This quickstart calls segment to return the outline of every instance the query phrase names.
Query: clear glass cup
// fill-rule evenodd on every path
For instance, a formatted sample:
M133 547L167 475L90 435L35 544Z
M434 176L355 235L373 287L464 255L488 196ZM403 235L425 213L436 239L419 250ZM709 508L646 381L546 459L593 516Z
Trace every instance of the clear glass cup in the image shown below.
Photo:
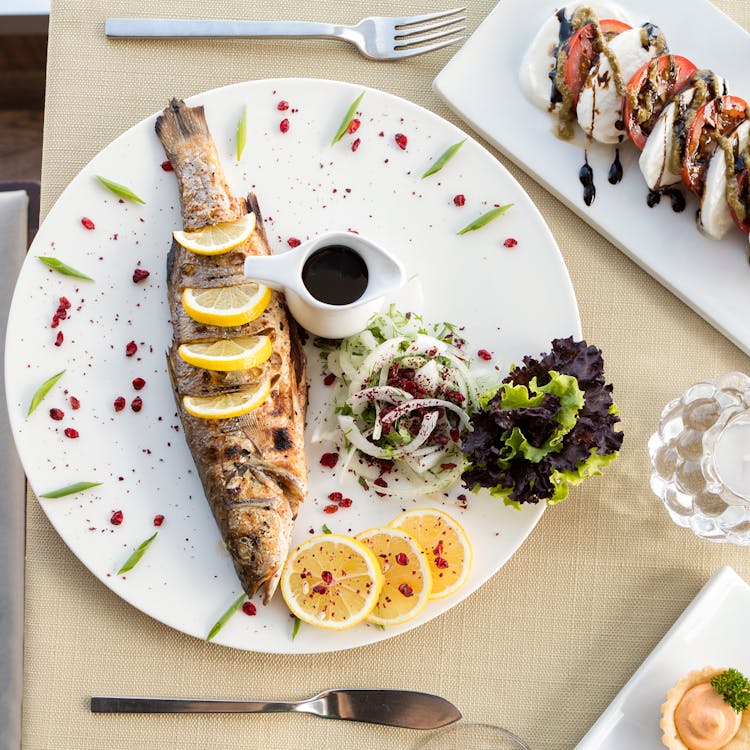
M690 529L698 536L711 541L750 545L750 377L740 372L730 372L713 379L693 385L680 397L667 404L662 412L658 430L650 439L648 445L652 468L651 488L663 502L672 520L679 525Z
M461 721L431 735L423 743L418 745L418 750L531 750L524 741L508 730L494 725Z

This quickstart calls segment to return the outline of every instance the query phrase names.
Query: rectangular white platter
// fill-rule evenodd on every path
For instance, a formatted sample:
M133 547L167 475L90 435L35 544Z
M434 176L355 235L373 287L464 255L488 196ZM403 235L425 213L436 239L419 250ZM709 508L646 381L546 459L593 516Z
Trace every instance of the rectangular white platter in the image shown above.
M718 570L704 586L577 746L578 750L663 750L659 725L660 709L668 690L682 677L692 670L707 666L736 668L745 674L750 674L750 652L747 647L747 623L750 616L750 586L728 565Z
M750 355L750 269L747 238L733 227L720 242L703 236L695 227L696 198L689 196L686 211L673 213L668 196L652 209L645 204L648 190L637 166L638 151L627 141L619 148L625 176L619 185L610 185L606 177L614 156L614 148L588 143L582 135L572 144L555 138L553 117L531 104L521 89L519 74L522 57L541 25L563 4L554 0L502 0L435 79L433 88L462 119L582 218L739 347ZM662 28L671 52L691 59L698 67L709 68L727 79L730 92L750 101L750 35L706 0L620 0L637 25L649 20ZM584 162L584 146L595 174L596 198L587 208L577 173Z

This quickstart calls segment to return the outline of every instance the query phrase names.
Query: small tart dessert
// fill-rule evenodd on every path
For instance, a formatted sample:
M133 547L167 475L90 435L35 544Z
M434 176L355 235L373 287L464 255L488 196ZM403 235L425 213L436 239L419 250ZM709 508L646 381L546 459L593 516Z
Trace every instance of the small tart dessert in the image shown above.
M750 709L739 713L715 690L711 683L712 678L727 670L709 667L691 672L667 692L666 701L662 704L660 726L663 732L662 743L671 750L750 750Z

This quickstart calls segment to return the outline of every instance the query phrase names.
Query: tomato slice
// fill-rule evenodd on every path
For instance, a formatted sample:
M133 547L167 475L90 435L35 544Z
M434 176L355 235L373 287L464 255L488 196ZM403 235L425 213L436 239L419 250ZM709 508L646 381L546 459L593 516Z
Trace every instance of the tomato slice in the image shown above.
M567 45L567 59L565 65L565 83L571 93L574 106L577 104L580 93L591 69L600 55L596 45L596 29L594 23L590 22L580 27L569 39ZM614 19L602 19L598 22L605 39L608 41L622 32L631 29L629 25Z
M728 136L746 117L747 102L739 97L725 95L707 101L697 111L687 133L682 166L682 178L685 185L690 191L700 196L702 190L709 161L717 146L717 135Z
M732 205L729 206L731 216L735 224L740 230L746 234L750 234L750 209L748 191L748 173L747 169L744 165L736 174L736 193L741 203L745 208L745 217L739 216Z
M639 69L628 83L624 109L624 119L628 136L638 149L642 150L657 119L665 107L690 81L697 68L690 60L681 56L665 54L654 58Z

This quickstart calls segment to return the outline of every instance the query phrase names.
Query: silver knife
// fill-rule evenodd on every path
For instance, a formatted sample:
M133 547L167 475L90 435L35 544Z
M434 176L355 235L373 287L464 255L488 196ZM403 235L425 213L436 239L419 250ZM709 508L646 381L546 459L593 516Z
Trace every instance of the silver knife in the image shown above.
M459 710L443 697L415 691L368 689L332 689L301 701L252 701L130 697L91 697L90 710L96 713L266 713L295 712L310 713L326 718L341 719L415 729L435 729L458 721L461 717Z

